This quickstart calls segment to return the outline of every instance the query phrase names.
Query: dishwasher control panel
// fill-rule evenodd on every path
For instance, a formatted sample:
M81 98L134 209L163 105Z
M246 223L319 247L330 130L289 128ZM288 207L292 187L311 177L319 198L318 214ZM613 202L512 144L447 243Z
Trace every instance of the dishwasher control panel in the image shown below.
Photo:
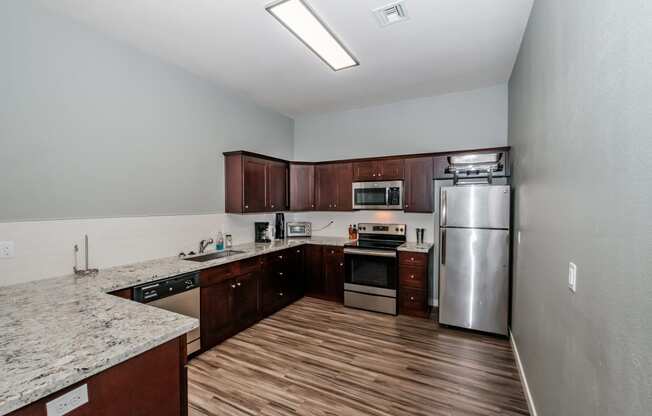
M142 303L146 303L167 297L199 287L199 275L196 271L192 273L189 273L134 287L133 298L136 301Z

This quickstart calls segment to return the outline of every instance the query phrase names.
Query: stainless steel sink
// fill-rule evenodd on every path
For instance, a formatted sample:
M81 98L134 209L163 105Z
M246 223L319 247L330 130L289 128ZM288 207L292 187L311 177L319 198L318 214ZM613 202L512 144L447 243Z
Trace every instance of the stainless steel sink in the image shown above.
M197 256L186 258L183 260L199 262L203 262L223 258L228 257L234 255L245 253L244 251L232 250L227 250L219 252L215 252Z

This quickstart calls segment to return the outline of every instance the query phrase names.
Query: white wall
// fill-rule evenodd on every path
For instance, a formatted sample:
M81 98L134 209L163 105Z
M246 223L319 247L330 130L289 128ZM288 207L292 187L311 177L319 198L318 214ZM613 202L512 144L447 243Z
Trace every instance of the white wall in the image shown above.
M507 115L508 111L507 84L482 89L410 100L379 106L340 112L302 116L295 119L294 143L294 160L319 161L344 158L441 151L503 146L507 145Z
M253 221L273 221L273 214L249 215L208 214L202 215L168 216L94 219L0 223L0 241L14 241L15 247L15 257L10 259L0 259L0 286L63 275L72 273L74 262L73 245L78 244L80 248L79 265L83 267L83 235L89 234L90 267L103 268L176 255L180 252L196 251L200 239L215 238L219 231L233 234L234 244L254 241Z

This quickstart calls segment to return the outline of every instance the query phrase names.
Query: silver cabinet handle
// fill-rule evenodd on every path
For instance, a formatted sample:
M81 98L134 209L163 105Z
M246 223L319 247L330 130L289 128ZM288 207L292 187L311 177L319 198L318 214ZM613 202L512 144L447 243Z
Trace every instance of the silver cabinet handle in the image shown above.
M414 297L412 295L410 298L410 301L414 301Z
M247 205L245 205L245 209L248 209L250 207Z
M446 259L446 232L445 228L442 232L441 252L441 264L444 265L445 265Z
M236 284L239 288L241 286L241 282L237 282Z
M233 284L230 286L234 289L237 287L235 286L237 285Z
M441 211L442 225L445 226L447 225L447 192L446 190L442 190L441 197L442 195L441 207Z

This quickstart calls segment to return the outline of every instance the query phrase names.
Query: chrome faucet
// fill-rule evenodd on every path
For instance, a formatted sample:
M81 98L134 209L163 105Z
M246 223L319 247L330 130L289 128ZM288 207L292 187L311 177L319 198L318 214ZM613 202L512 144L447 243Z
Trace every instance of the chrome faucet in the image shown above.
M209 245L214 243L213 238L206 240L201 240L199 243L199 254L202 254Z

